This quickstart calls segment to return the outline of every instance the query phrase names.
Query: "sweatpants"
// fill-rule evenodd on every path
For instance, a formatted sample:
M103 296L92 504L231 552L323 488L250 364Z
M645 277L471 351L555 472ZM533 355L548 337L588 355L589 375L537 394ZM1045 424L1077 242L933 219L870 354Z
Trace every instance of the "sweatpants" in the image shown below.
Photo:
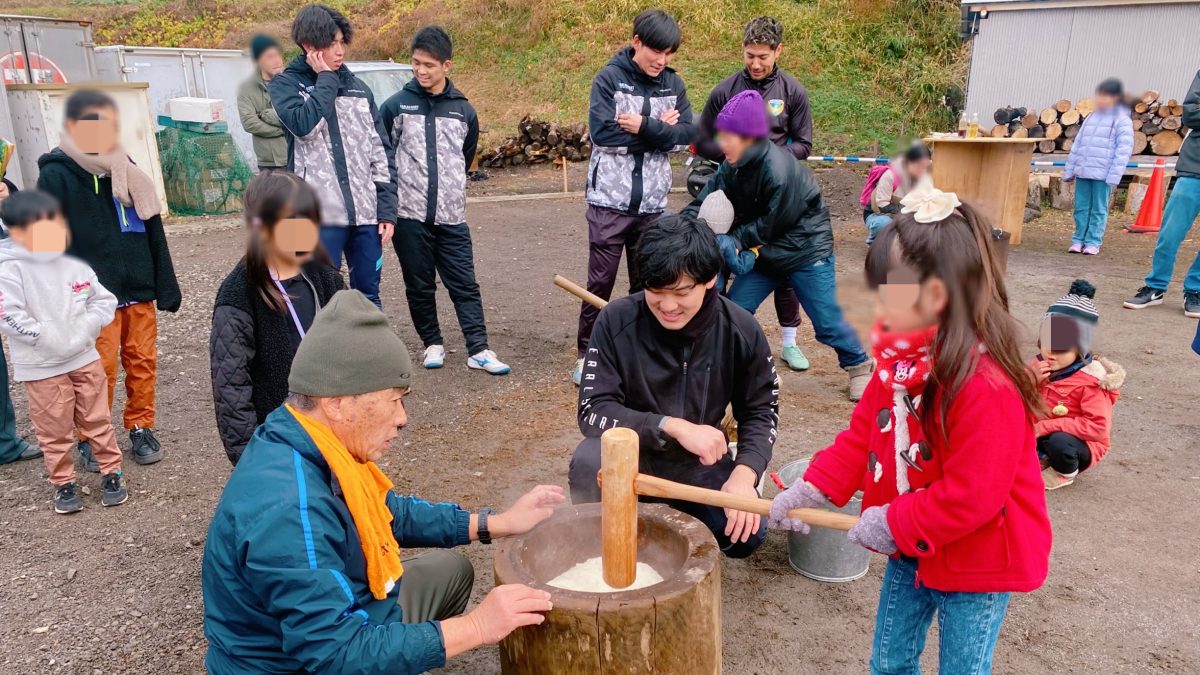
M144 302L117 308L112 322L101 330L96 345L107 378L108 408L112 407L118 374L118 360L125 372L125 387L127 399L123 415L124 428L131 429L135 426L153 429L155 422L155 399L157 352L157 317L154 302ZM80 439L92 440L84 429L76 428Z
M403 623L413 624L443 620L463 614L469 601L474 579L474 570L471 564L462 554L449 550L434 550L401 560L404 570L399 583L398 602L402 611Z
M1109 203L1112 187L1102 180L1096 180L1077 178L1074 195L1074 214L1075 228L1072 238L1072 244L1100 247L1107 226Z
M474 269L472 242L468 225L464 223L455 225L430 224L402 219L397 223L393 237L393 244L401 266L411 319L425 347L444 344L438 319L436 301L436 278L440 277L451 298L470 356L489 349L480 291Z
M640 236L662 214L631 215L617 210L589 205L586 212L589 241L589 255L586 290L605 300L610 300L615 285L622 253L625 252L631 294L643 289L633 264L633 255ZM582 301L579 319L577 339L578 356L582 358L586 354L591 333L600 310Z
M349 272L349 288L359 291L378 307L382 308L380 296L380 279L383 259L382 244L377 224L364 224L355 226L335 225L321 225L320 230L320 241L335 269L340 270L344 256Z
M71 431L77 428L91 443L94 455L103 473L108 474L121 470L121 453L117 445L105 396L106 375L100 361L98 360L65 374L40 380L25 382L30 416L39 443L43 451L45 464L52 484L57 486L75 481L73 450L75 441Z
M640 453L639 472L688 485L719 490L729 478L735 467L733 459L727 454L713 466L705 466L700 463L699 458L676 446L665 450L644 450ZM650 503L664 503L703 522L713 534L722 552L730 558L744 558L750 555L766 540L767 520L762 518L759 530L745 542L732 543L725 533L728 520L723 509L684 501L639 497L639 501ZM599 502L601 495L597 477L601 462L601 438L584 438L575 451L570 463L568 477L572 504Z
M1039 457L1047 458L1051 467L1058 473L1066 475L1087 469L1092 464L1092 458L1090 450L1085 441L1065 432L1054 432L1037 439L1037 450Z

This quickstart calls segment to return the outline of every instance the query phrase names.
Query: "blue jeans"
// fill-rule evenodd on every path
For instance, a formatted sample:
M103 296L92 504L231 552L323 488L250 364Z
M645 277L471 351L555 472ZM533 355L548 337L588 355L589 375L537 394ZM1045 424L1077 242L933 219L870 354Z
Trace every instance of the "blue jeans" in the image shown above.
M1200 178L1189 176L1180 176L1176 181L1166 206L1154 253L1152 269L1144 281L1145 285L1156 290L1165 291L1171 279L1175 262L1179 248L1200 213ZM1200 292L1200 251L1189 268L1184 281L1184 292Z
M381 271L383 260L382 243L376 223L353 226L322 225L320 229L320 241L336 270L340 269L344 253L349 272L350 288L358 290L377 306L381 308L381 301L379 296Z
M836 296L836 275L834 265L834 256L828 256L781 278L767 275L757 270L737 277L728 292L729 299L752 313L775 289L791 287L811 320L817 341L834 349L838 355L839 365L845 369L865 362L868 358L855 331L844 318Z
M1010 593L941 592L916 584L917 563L910 559L890 558L886 568L880 593L870 667L871 675L920 675L919 661L933 616L936 610L940 634L939 655L939 673L947 675L986 675L991 673L993 653L1010 597Z
M1071 243L1099 247L1107 226L1108 210L1112 187L1103 181L1077 178L1074 196L1074 218L1076 226Z
M865 224L868 230L868 235L866 241L867 245L870 245L879 232L892 222L892 216L887 214L872 214L865 217Z

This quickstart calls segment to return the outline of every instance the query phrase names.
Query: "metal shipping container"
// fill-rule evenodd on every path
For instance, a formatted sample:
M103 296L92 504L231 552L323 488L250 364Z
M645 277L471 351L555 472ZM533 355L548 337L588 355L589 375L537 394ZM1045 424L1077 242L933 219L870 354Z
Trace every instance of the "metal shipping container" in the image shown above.
M6 84L72 83L93 80L97 76L92 51L94 46L91 23L87 21L74 21L50 18L0 15L0 74Z
M58 145L63 128L63 109L65 100L81 86L66 84L17 84L8 86L8 103L15 133L16 157L20 164L25 190L35 185L39 171L36 163L40 156ZM138 166L152 178L161 201L166 204L166 195L155 133L156 125L151 122L149 100L145 83L108 83L103 89L115 102L118 109L120 142Z
M253 65L248 56L239 50L218 49L166 48L116 45L95 47L95 59L99 80L111 82L144 82L149 85L150 113L155 122L158 115L169 115L168 100L186 96L219 99L225 101L225 114L231 134L244 160L251 166L256 166L251 137L244 130L237 112L237 91L241 83L253 74Z

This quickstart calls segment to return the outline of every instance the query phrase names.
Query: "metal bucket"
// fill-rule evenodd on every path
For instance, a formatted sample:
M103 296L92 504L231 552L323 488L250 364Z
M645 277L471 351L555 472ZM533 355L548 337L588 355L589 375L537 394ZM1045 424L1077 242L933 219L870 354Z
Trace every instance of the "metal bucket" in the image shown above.
M810 533L806 535L795 532L788 532L789 566L800 574L818 581L829 582L846 582L860 578L866 574L870 557L870 551L849 541L845 532L824 527L812 527ZM786 464L778 472L780 479L788 486L801 479L811 460L805 459ZM857 493L844 507L835 510L841 513L857 516L861 513L861 493Z

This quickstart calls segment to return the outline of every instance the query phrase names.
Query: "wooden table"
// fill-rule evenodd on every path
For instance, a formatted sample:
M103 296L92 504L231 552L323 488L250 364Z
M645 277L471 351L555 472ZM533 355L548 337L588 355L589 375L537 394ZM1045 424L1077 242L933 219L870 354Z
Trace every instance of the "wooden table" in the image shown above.
M1013 246L1020 243L1028 191L1028 180L1033 152L1040 138L992 138L930 137L925 140L933 153L932 174L933 186L944 191L955 192L959 198L987 217L992 225L1010 233Z

